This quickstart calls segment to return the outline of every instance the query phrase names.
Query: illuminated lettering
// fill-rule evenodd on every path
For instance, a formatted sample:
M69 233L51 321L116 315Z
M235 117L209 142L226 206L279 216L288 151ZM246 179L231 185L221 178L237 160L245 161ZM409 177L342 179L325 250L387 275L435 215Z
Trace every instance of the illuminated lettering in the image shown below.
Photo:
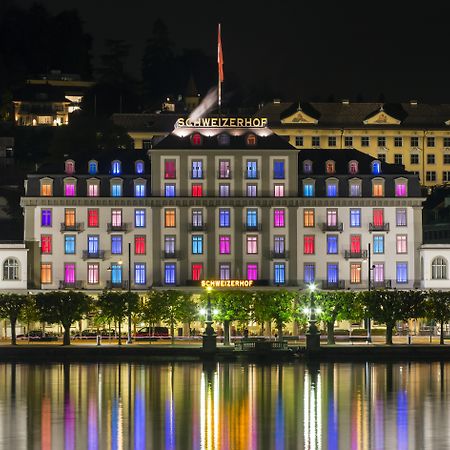
M252 287L255 281L251 280L238 280L232 279L234 280L201 280L200 284L202 288L209 288L207 287L216 288L240 287Z
M253 128L265 128L268 124L268 118L250 118L228 117L202 117L194 120L190 119L178 118L175 124L175 128L191 127L206 128L234 128L238 127Z
M244 126L244 122L243 118L237 118L237 125L238 127L242 127Z
M268 119L266 118L261 118L261 125L262 127L266 127L268 123Z
M229 125L229 118L224 118L220 119L222 120L222 127L228 127Z

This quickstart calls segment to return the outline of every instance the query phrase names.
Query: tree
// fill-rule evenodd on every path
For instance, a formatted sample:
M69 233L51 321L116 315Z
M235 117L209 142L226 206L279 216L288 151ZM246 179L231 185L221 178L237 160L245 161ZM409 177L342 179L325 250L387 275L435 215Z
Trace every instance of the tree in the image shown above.
M9 294L0 294L0 317L10 320L11 330L11 344L16 346L16 323L21 313L25 307L27 303L27 295Z
M192 295L187 293L182 293L183 297L181 301L180 300L178 315L180 321L187 324L189 329L189 338L191 334L190 329L190 324L198 318L198 306L197 302L193 299Z
M41 320L50 323L60 323L64 329L63 345L70 345L70 327L74 322L82 319L91 311L92 305L92 298L82 292L70 291L51 291L53 292L40 293L36 295L36 306Z
M440 344L444 346L444 323L450 321L450 291L430 291L426 296L425 309L425 313L426 317L436 320L440 323Z
M397 321L403 321L413 318L422 317L425 311L424 306L424 292L412 290L411 291L391 290L374 290L359 293L359 298L364 309L366 317L370 317L379 322L386 324L386 344L392 345L393 330Z
M40 320L39 314L36 305L35 297L32 295L28 295L26 298L26 302L20 313L19 320L26 323L28 341L29 343L29 337L30 325L32 322L36 322Z

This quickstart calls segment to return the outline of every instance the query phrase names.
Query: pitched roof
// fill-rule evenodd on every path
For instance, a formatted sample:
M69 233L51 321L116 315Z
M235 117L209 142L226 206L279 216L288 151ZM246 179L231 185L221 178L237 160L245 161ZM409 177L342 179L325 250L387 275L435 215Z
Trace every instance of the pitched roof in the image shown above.
M113 114L112 119L115 124L124 128L128 131L140 131L160 133L169 133L173 131L176 120L180 117L186 117L186 115L175 113L163 113L159 114L155 113L147 114L136 113L134 114Z

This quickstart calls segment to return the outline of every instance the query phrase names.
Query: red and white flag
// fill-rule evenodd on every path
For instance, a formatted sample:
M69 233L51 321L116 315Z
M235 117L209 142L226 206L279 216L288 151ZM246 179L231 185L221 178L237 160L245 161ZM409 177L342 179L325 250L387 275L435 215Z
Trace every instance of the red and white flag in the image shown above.
M223 82L224 81L224 77L223 64L224 63L223 58L222 46L221 37L221 25L219 22L218 27L218 64L219 82Z

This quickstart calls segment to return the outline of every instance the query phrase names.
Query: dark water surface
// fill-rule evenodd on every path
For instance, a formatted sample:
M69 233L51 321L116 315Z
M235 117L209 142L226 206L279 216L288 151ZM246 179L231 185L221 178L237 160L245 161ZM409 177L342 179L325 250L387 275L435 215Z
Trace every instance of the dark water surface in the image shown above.
M450 363L374 364L321 364L314 367L299 363L276 365L225 363L206 365L199 363L169 363L165 364L100 364L44 365L0 364L0 449L85 450L108 449L158 450L223 449L237 450L260 449L276 450L287 449L433 449L450 449Z

